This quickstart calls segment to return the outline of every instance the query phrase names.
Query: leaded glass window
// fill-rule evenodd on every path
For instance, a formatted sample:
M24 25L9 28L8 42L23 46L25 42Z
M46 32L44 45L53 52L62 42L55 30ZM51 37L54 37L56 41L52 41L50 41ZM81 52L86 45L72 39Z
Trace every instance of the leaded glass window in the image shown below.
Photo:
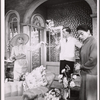
M46 58L48 59L45 59L49 62L58 62L59 60L60 49L58 48L57 48L56 44L59 44L61 37L61 27L59 28L60 27L56 27L52 30L54 31L47 31L46 33L46 37L47 45L48 43L46 50L47 48L46 52L47 51L46 53L47 57Z

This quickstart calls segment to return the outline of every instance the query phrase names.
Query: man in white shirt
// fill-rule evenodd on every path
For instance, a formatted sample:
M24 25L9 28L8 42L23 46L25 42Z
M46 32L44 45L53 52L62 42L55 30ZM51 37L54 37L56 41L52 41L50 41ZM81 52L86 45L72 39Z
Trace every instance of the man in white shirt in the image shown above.
M73 73L74 69L75 55L75 46L79 47L80 48L81 47L81 43L75 38L71 36L71 29L69 27L65 27L62 29L63 35L63 36L60 42L60 45L59 45L61 49L60 54L60 75L63 68L64 69L67 64L70 68L69 73L69 74Z

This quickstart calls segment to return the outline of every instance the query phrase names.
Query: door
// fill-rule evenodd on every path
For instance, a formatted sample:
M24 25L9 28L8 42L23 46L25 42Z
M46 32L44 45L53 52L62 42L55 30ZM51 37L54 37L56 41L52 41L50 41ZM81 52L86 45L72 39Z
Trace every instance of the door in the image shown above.
M40 43L40 41L43 41L43 37L44 33L43 35L44 31L44 27L45 25L43 17L39 14L34 14L31 19L31 25L30 29L31 27L30 31L31 29L30 36L30 45L33 46L38 45L36 44ZM30 56L30 62L31 70L42 65L42 60L43 56L42 53L43 55L42 48L44 47L40 47L40 48L34 51L31 51Z
M47 69L55 73L55 74L59 74L59 67L60 63L59 60L60 56L59 58L60 54L60 50L58 49L56 44L59 44L60 40L62 37L62 26L58 26L60 27L55 27L50 30L46 30L44 39L45 39L46 44L47 42L47 46L45 46L45 51L44 49L45 54L44 59L45 57L44 67L45 65Z
M28 41L27 45L34 47L39 43L41 42L39 41L44 41L43 37L44 39L44 27L45 25L43 17L39 14L34 14L31 19L31 24L26 24L24 25L23 23L23 32L29 35L29 43ZM44 53L43 52L43 46L40 47L40 48L34 51L27 51L27 56L28 64L28 68L30 72L35 68L41 66L39 65L43 65L44 61L43 60Z

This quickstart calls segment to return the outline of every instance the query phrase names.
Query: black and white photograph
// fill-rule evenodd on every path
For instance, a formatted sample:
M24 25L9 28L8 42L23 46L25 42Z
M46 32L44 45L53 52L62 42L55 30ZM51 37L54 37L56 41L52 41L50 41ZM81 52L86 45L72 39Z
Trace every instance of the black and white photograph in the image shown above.
M2 0L1 3L1 62L1 88L2 86L1 93L2 93L1 100L99 100L99 41L99 7L99 0Z

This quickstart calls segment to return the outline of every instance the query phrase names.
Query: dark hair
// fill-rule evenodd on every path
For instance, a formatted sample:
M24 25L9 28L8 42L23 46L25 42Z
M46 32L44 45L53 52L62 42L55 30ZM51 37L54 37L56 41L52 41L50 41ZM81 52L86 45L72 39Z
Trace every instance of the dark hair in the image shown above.
M87 25L80 25L77 27L77 31L80 30L86 31L86 33L89 29L91 34L92 34L92 32L91 28Z
M64 30L65 28L67 32L71 33L71 29L68 27L63 27Z

